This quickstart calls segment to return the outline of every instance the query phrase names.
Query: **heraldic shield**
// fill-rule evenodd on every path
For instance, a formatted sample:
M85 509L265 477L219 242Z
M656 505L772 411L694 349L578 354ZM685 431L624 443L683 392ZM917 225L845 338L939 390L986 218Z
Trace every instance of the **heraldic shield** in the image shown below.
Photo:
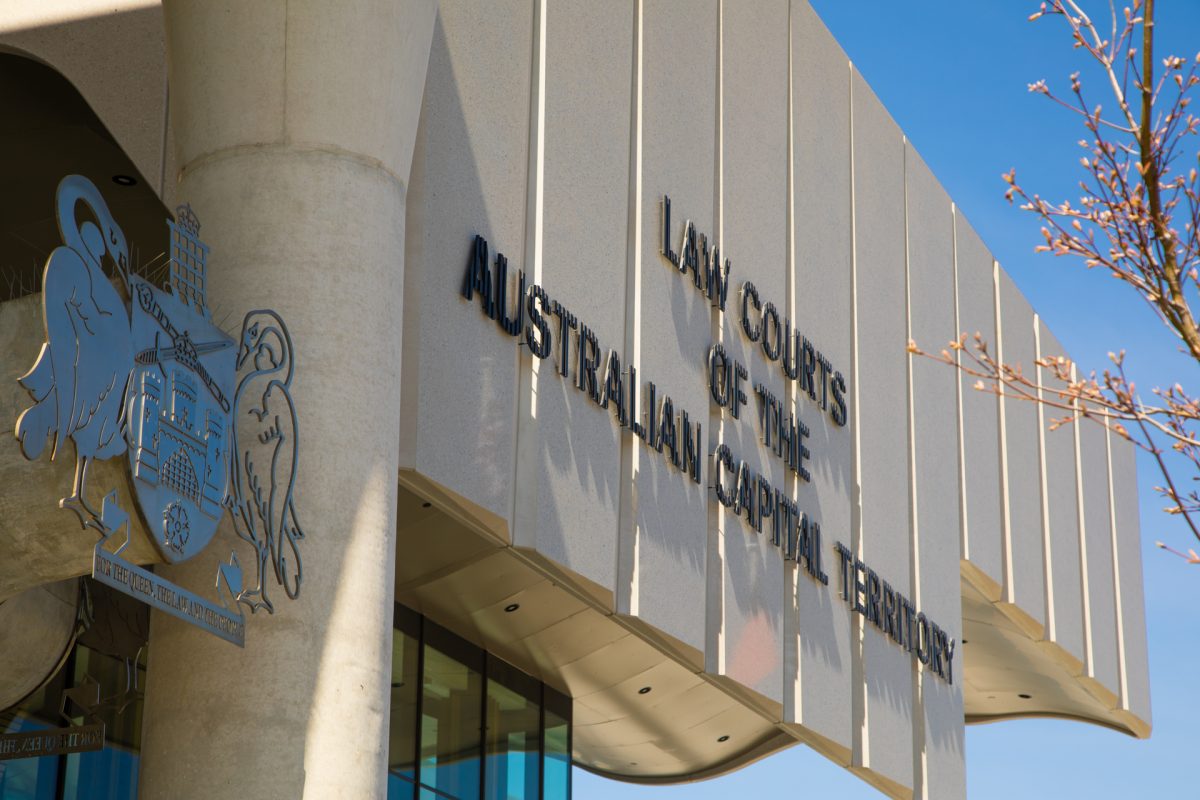
M228 453L236 352L234 340L213 324L201 291L192 291L176 282L165 292L136 276L130 276L132 307L131 320L134 361L127 398L128 452L135 493L144 518L162 555L171 563L181 562L200 552L210 542L223 513L229 475Z
M290 392L295 363L291 337L280 314L265 308L246 313L238 341L215 325L206 300L206 246L199 238L199 221L189 206L179 206L176 220L169 220L168 277L163 289L131 271L125 238L96 186L82 175L69 175L60 182L56 196L62 245L50 253L42 279L46 340L34 365L19 380L34 402L17 417L14 433L26 458L37 460L48 448L51 460L68 441L74 445L76 465L72 490L58 505L75 513L83 529L99 532L93 555L92 578L241 646L245 635L244 609L274 611L265 580L272 571L288 598L298 597L302 576L299 542L305 537L293 506L300 424ZM217 567L215 604L122 557L133 531L131 513L121 505L117 487L109 487L98 510L89 499L89 464L127 454L133 493L149 534L167 563L183 562L204 550L214 537L221 518L228 510L235 535L253 547L255 577L246 583L236 551ZM82 203L96 221L77 213ZM115 276L104 271L110 261Z

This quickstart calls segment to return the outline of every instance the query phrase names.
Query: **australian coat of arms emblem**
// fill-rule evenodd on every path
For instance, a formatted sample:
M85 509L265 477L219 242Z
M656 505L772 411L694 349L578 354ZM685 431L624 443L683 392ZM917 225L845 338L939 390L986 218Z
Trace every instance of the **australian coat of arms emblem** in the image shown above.
M298 448L298 424L290 389L294 370L292 340L283 319L273 311L255 310L246 315L237 341L215 324L206 297L207 246L199 239L199 221L188 206L178 208L175 221L167 220L169 278L162 288L131 272L127 242L95 185L80 175L64 177L57 190L57 220L63 243L50 254L44 271L43 298L46 340L32 368L20 380L35 402L17 418L15 434L26 458L37 459L49 448L53 459L69 439L75 449L76 467L72 491L59 505L74 512L84 528L98 532L92 577L238 644L244 644L244 608L275 610L266 585L271 572L288 597L297 597L302 577L299 543L304 538L293 504ZM236 552L216 570L218 602L208 601L120 557L128 541L130 513L139 513L165 562L176 563L192 558L208 546L224 513L230 513L236 534L255 549L257 573L255 584L245 586ZM126 455L137 511L121 509L115 487L107 487L98 508L87 482L90 463Z

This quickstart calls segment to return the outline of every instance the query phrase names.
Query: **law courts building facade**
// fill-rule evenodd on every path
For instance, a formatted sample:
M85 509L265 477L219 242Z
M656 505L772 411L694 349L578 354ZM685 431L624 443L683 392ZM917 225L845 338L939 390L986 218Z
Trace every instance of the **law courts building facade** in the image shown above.
M1026 368L1062 350L804 0L347 0L0 2L0 187L0 420L19 434L0 443L0 798L568 798L572 764L621 780L667 784L719 775L794 744L808 745L893 798L965 797L964 724L1059 716L1146 738L1151 724L1133 446L1092 424L1050 432L1040 407L975 391L952 369L906 353L910 338L935 351L962 331L981 331L1005 360ZM288 394L295 430L275 411L257 442L297 442L289 463L239 461L239 421L226 426L216 362L286 372L262 400ZM234 509L235 479L270 463L271 474L250 487L261 509L281 507L276 538L257 558L228 515L196 556L199 510ZM114 351L98 330L112 323L136 340L87 412L93 422L112 401L103 451L83 442L84 420L26 412L49 397L79 396ZM198 504L147 511L146 473ZM269 349L244 315L261 308L287 321ZM149 346L135 344L145 312L163 328ZM164 321L187 310L217 332Z

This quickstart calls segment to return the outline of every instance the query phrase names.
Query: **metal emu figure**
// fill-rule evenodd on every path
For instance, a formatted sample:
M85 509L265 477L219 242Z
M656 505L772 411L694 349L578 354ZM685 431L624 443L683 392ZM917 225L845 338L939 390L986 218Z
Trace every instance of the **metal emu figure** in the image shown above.
M254 546L258 557L258 586L240 592L237 599L249 606L252 612L262 607L273 614L273 604L267 596L264 580L269 558L277 580L293 600L299 593L302 571L298 542L304 535L295 516L293 501L297 462L298 426L290 390L293 373L292 340L280 316L271 310L249 311L244 320L236 366L240 375L233 406L237 415L231 424L230 473L231 481L229 502L237 535Z
M72 494L59 502L76 513L84 527L102 528L101 516L86 501L87 470L91 460L111 458L125 452L123 402L133 362L129 311L102 268L102 260L106 255L113 261L122 280L128 285L128 248L124 237L94 184L80 175L66 176L57 188L57 220L63 243L50 254L44 270L43 291L46 340L32 369L19 380L36 402L19 416L14 430L25 457L38 459L53 434L52 460L67 437L73 440L76 454L76 469ZM97 221L78 221L78 203L87 206Z

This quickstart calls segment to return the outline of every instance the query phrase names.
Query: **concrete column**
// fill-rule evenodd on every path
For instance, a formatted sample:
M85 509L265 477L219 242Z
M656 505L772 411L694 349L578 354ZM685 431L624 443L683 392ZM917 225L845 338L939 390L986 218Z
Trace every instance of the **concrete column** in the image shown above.
M179 171L175 196L190 203L202 222L201 237L209 246L209 300L217 320L236 336L245 311L274 307L288 322L296 347L293 393L301 420L297 512L303 528L304 585L300 599L291 602L271 579L277 613L248 619L245 650L155 612L152 623L142 756L141 796L149 798L364 798L385 796L399 417L400 347L406 191L437 0L255 0L167 0L165 14L171 116ZM192 590L211 594L217 562L238 544L227 527L201 556L162 573Z

